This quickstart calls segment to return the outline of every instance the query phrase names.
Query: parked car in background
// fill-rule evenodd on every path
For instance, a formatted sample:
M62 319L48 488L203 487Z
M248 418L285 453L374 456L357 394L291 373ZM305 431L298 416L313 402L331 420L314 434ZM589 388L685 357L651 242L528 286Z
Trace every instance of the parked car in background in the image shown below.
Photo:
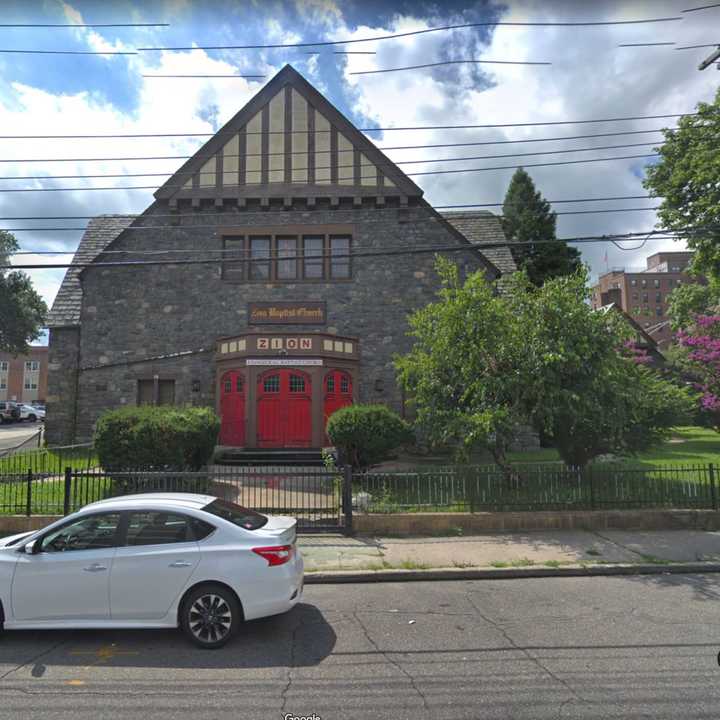
M38 420L44 421L45 417L45 410L31 405L23 404L19 406L20 414L20 421L36 422Z
M296 548L296 519L288 517L264 515L209 495L178 493L150 493L112 498L93 503L41 530L0 539L0 626L7 630L66 628L181 628L192 642L203 648L220 648L234 635L242 621L283 613L291 609L302 598L304 561Z
M0 422L15 422L20 420L21 413L19 405L17 403L10 401L0 401Z

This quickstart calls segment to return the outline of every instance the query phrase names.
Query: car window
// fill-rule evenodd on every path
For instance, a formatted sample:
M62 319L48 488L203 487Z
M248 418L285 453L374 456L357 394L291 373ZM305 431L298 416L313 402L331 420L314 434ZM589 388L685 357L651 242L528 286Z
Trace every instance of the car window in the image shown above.
M185 542L194 538L189 532L189 518L179 514L160 511L146 511L144 512L134 512L130 514L129 519L126 544L130 546L163 544Z
M209 535L216 529L215 526L196 518L192 518L190 520L195 540L202 540Z
M265 525L268 521L267 517L254 511L233 503L223 500L217 499L203 507L203 511L220 517L238 526L248 530L255 530Z
M40 552L61 552L109 548L116 546L116 538L120 517L120 513L105 513L86 516L51 532L42 539Z

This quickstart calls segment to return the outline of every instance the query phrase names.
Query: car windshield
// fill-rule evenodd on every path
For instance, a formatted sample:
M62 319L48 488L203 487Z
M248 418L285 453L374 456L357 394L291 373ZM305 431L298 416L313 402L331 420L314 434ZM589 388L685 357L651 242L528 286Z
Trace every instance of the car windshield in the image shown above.
M217 499L201 509L204 511L219 517L247 530L255 530L260 528L265 525L268 521L267 517L256 512L231 502Z

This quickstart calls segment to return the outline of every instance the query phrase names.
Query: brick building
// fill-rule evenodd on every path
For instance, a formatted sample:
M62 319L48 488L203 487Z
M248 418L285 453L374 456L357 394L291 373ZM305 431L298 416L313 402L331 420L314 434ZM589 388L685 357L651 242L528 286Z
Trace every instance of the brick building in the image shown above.
M692 252L659 252L646 258L646 268L632 273L623 269L614 269L601 275L592 290L591 303L595 309L614 303L620 307L642 327L657 343L662 350L670 344L672 337L668 315L668 297L672 291L680 285L686 283L698 282L697 278L688 275L686 271L692 257Z
M47 437L52 444L87 439L99 414L108 408L137 403L188 403L214 407L222 418L221 445L248 448L317 448L325 444L325 420L332 411L351 402L383 402L403 413L406 405L394 378L393 355L409 350L407 313L432 301L438 288L431 248L443 245L464 272L480 270L493 279L515 269L508 248L482 248L482 243L503 238L498 218L487 212L457 213L444 217L423 200L423 191L290 66L284 68L155 193L155 200L139 217L99 216L90 222L73 261L81 266L68 270L50 315L50 380ZM142 253L170 249L177 264L106 266L119 259L151 263L159 257Z
M32 346L28 354L15 356L0 352L0 400L10 400L29 404L35 402L42 403L46 402L48 374L48 346Z

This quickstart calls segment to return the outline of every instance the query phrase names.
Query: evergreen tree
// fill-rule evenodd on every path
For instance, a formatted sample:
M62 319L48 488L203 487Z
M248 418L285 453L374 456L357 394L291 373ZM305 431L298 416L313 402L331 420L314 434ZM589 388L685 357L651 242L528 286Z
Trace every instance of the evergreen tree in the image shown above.
M546 280L575 273L581 265L579 251L556 238L556 216L549 204L536 189L532 179L524 169L518 168L513 176L506 194L503 206L503 226L507 239L512 242L532 244L526 245L511 246L511 250L519 269L526 271L532 283L537 286L542 286Z

